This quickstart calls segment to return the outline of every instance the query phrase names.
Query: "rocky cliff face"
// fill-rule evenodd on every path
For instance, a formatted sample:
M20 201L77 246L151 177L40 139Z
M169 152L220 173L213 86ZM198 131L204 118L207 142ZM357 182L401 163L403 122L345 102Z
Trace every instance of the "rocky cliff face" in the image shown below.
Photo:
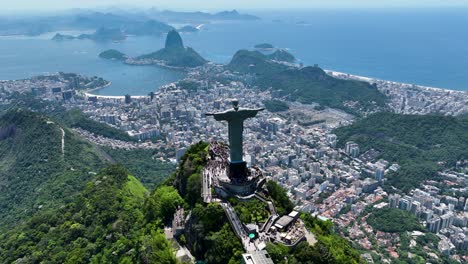
M168 49L183 49L184 47L182 39L178 32L174 30L171 30L168 34L166 39L165 48Z

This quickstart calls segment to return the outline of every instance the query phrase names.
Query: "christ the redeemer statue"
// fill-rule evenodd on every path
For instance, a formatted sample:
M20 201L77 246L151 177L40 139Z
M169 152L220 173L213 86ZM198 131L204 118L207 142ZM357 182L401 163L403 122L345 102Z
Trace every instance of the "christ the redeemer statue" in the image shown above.
M206 116L214 116L215 120L220 121L228 121L228 128L230 151L230 164L240 164L245 163L243 160L243 124L244 120L248 118L252 118L256 116L258 112L264 110L264 108L254 109L239 108L238 104L239 104L238 100L232 100L233 109L222 112L214 113L207 113Z

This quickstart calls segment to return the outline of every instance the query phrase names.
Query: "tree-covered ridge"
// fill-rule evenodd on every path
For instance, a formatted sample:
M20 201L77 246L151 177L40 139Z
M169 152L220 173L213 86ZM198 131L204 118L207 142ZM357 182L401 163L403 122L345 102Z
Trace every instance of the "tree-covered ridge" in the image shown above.
M100 53L99 56L100 58L107 59L124 60L128 58L128 56L121 52L117 50L113 49L110 49Z
M92 145L76 136L72 131L63 126L40 114L20 109L14 109L2 113L0 119L0 228L6 228L11 224L20 222L38 211L55 208L72 200L74 196L92 176L91 172L97 171L107 162L97 153ZM62 135L64 140L62 151Z
M339 139L339 145L343 146L348 141L354 141L359 144L362 152L372 148L382 152L381 158L398 163L402 167L398 172L388 174L389 184L406 191L418 186L424 180L437 178L437 171L446 168L450 168L454 166L457 160L466 159L468 155L468 120L463 117L452 117L436 115L404 115L389 113L378 113L359 120L351 126L339 128L335 131Z
M7 109L15 109L19 107L43 114L54 120L59 122L66 126L73 128L80 128L95 134L114 139L125 141L135 141L135 139L129 136L126 132L110 126L106 124L98 122L86 116L83 112L76 108L68 110L57 102L45 101L34 97L31 93L23 94L14 93L10 96L11 104L3 106Z
M379 107L384 107L386 98L383 94L378 91L376 87L364 82L349 80L341 80L328 75L321 69L317 67L307 67L300 69L277 63L267 56L257 51L253 51L241 50L236 53L228 66L231 70L243 73L256 75L256 79L255 84L264 89L271 88L282 92L284 96L288 96L292 100L296 100L303 103L310 103L315 102L325 106L344 109L353 112L357 110L367 110ZM359 105L351 107L356 101Z
M283 49L279 49L269 55L266 56L271 60L282 62L285 62L292 63L296 62L296 58L290 53Z
M289 213L293 210L294 206L294 205L290 200L287 195L286 190L280 186L280 185L273 181L268 181L267 184L267 189L270 196L273 201L274 204L279 215L285 215Z
M72 109L68 111L55 111L49 115L57 119L61 122L70 127L75 128L80 128L92 133L103 136L109 138L125 141L137 141L126 133L126 132L110 126L106 124L95 121L88 117L82 112L78 109Z
M72 202L57 211L38 214L25 224L1 236L0 255L0 262L7 263L18 261L22 263L177 263L169 243L159 229L158 222L147 222L142 208L148 191L121 166L112 166L103 170L89 182L83 192Z
M200 142L190 147L182 158L178 168L173 176L167 180L166 184L175 187L179 193L190 206L193 206L197 203L202 203L201 195L202 183L202 171L207 162L209 144L205 142Z
M148 149L113 149L109 147L103 147L103 150L112 157L114 161L122 165L129 170L131 174L138 178L138 179L144 186L150 190L154 189L159 184L167 179L172 174L176 167L172 163L164 162L154 158L156 151Z
M283 71L289 68L288 66L281 64L276 63L268 59L268 57L262 53L258 51L238 50L234 55L231 61L228 65L228 67L230 70L242 73L250 73L255 74L261 76L267 76L275 74Z
M231 228L223 210L219 204L210 203L212 204L196 204L192 211L192 215L185 231L185 237L187 246L195 257L200 260L204 260L208 264L230 264L239 263L243 250L241 243L235 235Z
M184 204L191 208L191 216L189 221L186 225L185 234L179 241L186 244L195 258L199 260L203 260L208 264L214 264L239 263L243 249L240 242L232 230L221 206L215 203L206 204L201 200L202 178L202 171L207 162L209 145L205 142L200 142L191 146L182 158L177 170L163 185L168 186L159 188L173 188L177 189L177 194L173 192L167 194L167 197L163 199L170 208L181 205L178 195L183 198ZM157 199L154 199L155 208L162 208L158 205ZM172 210L164 215L171 216ZM154 212L159 210L151 210Z

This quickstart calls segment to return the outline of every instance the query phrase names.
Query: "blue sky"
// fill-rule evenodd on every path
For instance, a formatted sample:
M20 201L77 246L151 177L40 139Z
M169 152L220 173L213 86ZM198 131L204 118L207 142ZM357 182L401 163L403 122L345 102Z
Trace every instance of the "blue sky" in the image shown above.
M9 10L22 11L37 11L66 9L73 8L86 8L116 6L123 6L128 7L132 6L139 7L148 7L152 6L164 9L193 10L213 10L236 9L251 9L274 8L291 8L296 9L300 8L341 7L345 8L354 7L375 7L379 8L392 7L433 7L468 6L468 0L0 0L0 5L3 11Z

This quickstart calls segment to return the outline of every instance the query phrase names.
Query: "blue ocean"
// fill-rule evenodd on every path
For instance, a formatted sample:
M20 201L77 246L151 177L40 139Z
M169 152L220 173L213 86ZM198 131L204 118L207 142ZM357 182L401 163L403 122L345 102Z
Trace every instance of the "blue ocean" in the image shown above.
M286 48L306 65L318 64L321 68L389 80L457 90L468 90L468 9L419 9L397 10L372 9L362 10L353 9L321 10L285 11L246 11L263 18L259 21L247 22L217 22L204 25L201 31L196 33L186 33L182 35L186 45L192 47L209 60L220 63L228 63L238 49L252 49L255 44L270 43L277 47ZM119 62L102 60L97 56L100 52L111 48L119 50L130 55L138 55L154 51L163 47L165 41L164 37L131 37L120 43L101 43L88 40L79 40L56 42L50 40L53 34L36 37L0 37L0 79L17 79L50 72L65 71L100 76L113 82L111 86L97 92L106 95L143 95L155 90L160 86L182 78L185 73L151 66L129 66Z

